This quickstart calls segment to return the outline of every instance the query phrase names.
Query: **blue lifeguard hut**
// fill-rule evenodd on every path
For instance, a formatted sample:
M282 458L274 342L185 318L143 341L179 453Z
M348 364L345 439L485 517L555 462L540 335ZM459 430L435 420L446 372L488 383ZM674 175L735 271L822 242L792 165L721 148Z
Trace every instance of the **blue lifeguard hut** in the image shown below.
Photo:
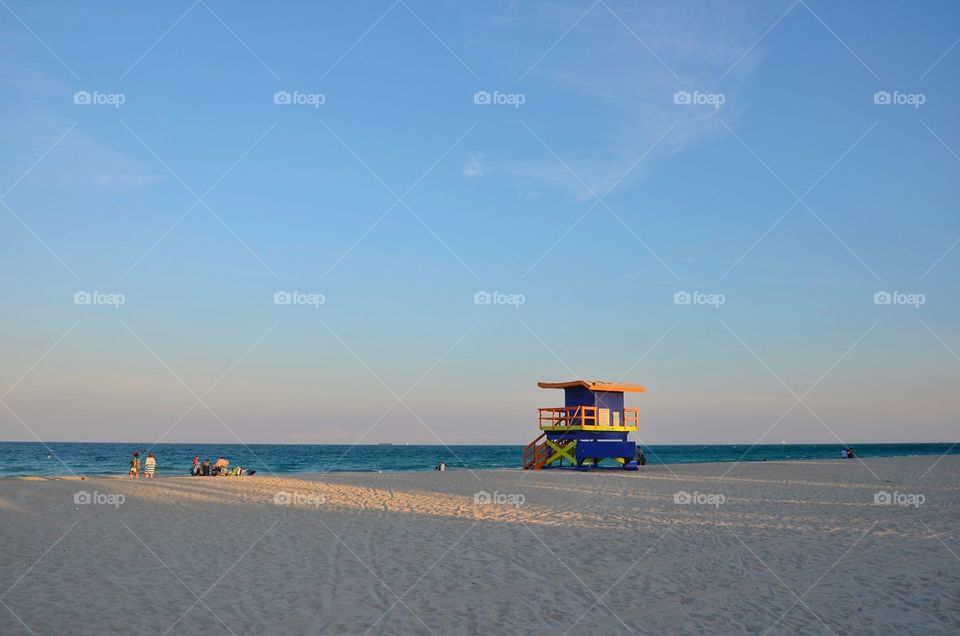
M636 470L636 443L628 439L629 432L638 430L639 408L624 408L624 393L645 393L645 388L639 385L591 380L576 380L567 382L538 382L539 388L564 389L565 406L538 408L541 434L524 448L523 469L537 469L563 467L565 459L570 467L582 469L597 467L605 458L619 463L621 468Z

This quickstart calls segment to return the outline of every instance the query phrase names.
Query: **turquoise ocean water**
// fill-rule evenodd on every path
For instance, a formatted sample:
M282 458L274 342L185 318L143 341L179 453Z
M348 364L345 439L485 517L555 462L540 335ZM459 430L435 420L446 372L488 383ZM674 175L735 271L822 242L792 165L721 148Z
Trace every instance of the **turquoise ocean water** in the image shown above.
M492 445L425 446L419 445L284 445L186 444L38 442L0 442L0 476L33 476L126 474L132 452L138 449L143 457L149 449L157 457L158 475L187 475L194 455L214 461L221 455L232 463L265 474L314 473L352 471L396 471L431 470L442 459L449 470L464 469L516 469L521 467L522 446ZM838 459L841 447L835 444L746 445L661 445L643 446L649 463L690 463L777 460ZM858 457L935 456L960 453L960 445L940 443L913 443L909 444L853 444Z

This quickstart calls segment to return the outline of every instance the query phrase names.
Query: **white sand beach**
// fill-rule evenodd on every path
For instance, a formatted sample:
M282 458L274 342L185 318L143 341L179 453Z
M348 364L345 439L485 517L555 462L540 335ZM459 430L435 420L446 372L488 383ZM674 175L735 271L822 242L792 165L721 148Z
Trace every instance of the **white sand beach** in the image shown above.
M0 479L0 634L330 634L351 633L392 634L698 634L960 634L960 456L947 456L926 474L936 457L778 463L647 466L642 472L468 471L280 477L204 478L178 477L132 482L122 478ZM885 492L906 505L875 503ZM689 492L691 503L675 503L677 492ZM489 492L492 503L477 503L477 492ZM80 491L90 494L91 503L74 502Z

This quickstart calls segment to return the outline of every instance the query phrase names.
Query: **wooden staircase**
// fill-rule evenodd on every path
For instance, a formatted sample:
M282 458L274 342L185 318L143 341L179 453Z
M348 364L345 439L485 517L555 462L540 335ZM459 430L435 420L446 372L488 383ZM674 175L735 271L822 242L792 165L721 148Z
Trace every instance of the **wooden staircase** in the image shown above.
M546 433L544 432L524 448L524 454L523 465L524 469L532 469L537 470L545 467L549 458L557 452L547 444L544 440ZM562 440L555 443L558 447L566 449L571 444L575 443L575 440Z
M543 433L524 448L523 469L541 469L545 464L550 454L550 449L545 442L540 443L545 437L547 433Z

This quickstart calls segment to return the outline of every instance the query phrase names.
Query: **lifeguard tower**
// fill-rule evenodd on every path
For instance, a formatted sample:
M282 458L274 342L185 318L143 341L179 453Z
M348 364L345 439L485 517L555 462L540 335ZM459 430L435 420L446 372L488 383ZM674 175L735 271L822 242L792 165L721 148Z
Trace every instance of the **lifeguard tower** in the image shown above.
M619 462L621 468L636 470L636 443L628 440L629 432L638 430L639 408L624 408L624 393L645 393L645 388L638 385L590 380L576 380L561 383L538 382L540 388L564 389L565 406L538 408L541 434L524 448L523 469L537 469L563 467L565 459L570 467L582 469L597 467L605 458Z

